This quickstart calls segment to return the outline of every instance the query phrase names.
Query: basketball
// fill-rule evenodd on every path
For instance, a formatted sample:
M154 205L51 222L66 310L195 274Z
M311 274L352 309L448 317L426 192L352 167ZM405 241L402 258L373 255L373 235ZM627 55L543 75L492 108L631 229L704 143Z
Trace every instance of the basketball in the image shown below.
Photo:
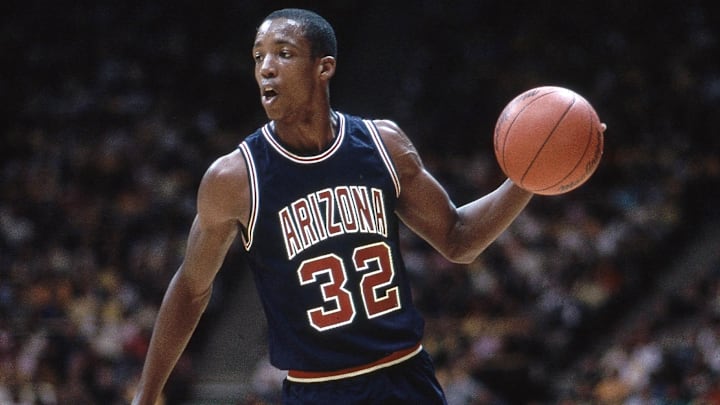
M494 149L497 160L502 171L518 186L535 194L548 195L556 195L566 193L584 184L594 173L600 161L603 151L603 133L600 120L594 108L585 98L573 91L562 87L544 86L528 90L514 98L503 110L496 123L494 135Z

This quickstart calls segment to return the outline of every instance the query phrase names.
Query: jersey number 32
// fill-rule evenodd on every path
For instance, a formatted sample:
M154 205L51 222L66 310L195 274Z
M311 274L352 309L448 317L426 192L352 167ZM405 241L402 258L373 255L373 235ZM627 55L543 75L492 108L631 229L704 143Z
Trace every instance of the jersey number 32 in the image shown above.
M319 284L325 304L308 310L307 313L310 324L319 331L324 331L352 323L357 313L353 298L353 292L347 287L348 277L344 262L340 257L334 254L328 254L303 261L297 271L301 285ZM393 285L395 274L390 248L387 244L380 242L356 248L353 253L352 262L355 271L363 273L357 292L361 296L367 318L371 319L392 312L401 308L401 304L398 287ZM320 275L329 281L321 282L318 279Z

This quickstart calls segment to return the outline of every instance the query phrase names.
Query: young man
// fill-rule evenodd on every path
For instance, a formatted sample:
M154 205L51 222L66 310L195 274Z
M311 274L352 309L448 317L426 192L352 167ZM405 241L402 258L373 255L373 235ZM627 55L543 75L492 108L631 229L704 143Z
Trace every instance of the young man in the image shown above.
M238 149L214 162L203 177L197 196L197 213L188 237L186 256L170 284L161 306L134 405L154 404L176 362L188 342L211 295L212 283L236 234L241 235L269 325L269 342L272 364L289 371L283 392L284 404L446 403L431 363L421 344L424 322L413 305L398 242L399 219L451 261L470 263L509 226L533 196L507 181L491 193L457 209L440 184L427 172L413 144L393 121L365 120L332 110L329 99L329 83L336 70L336 44L333 29L323 18L307 10L289 9L272 12L259 27L252 51L261 101L270 121L240 144Z

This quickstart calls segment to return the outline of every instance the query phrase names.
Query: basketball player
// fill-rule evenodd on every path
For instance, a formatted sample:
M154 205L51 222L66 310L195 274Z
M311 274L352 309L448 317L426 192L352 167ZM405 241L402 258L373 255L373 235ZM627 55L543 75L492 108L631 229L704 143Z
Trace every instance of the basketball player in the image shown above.
M134 404L154 404L209 300L213 281L233 240L240 233L269 326L269 343L272 365L289 372L283 386L284 404L442 404L446 402L428 355L422 348L423 320L414 306L398 243L398 221L402 221L452 262L470 263L509 226L533 196L508 180L493 192L458 209L440 184L427 172L411 141L395 123L385 120L366 120L331 109L328 88L336 68L336 41L332 27L321 17L306 10L286 9L271 13L258 28L252 53L255 63L255 77L269 122L245 139L236 150L216 160L206 172L198 190L197 213L189 234L185 258L171 282L159 312Z

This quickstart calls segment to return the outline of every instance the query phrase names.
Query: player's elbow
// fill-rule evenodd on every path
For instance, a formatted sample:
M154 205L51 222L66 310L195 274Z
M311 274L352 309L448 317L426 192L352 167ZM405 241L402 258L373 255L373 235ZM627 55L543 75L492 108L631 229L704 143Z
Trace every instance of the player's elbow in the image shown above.
M480 248L467 245L468 244L460 242L458 243L450 243L440 250L441 254L449 261L456 264L469 264L475 261L476 259L484 249L484 246Z
M451 262L457 264L470 264L476 259L478 255L473 253L467 252L453 252L449 254L444 254L445 258Z
M183 299L189 303L197 304L204 307L208 302L212 294L213 288L213 284L211 280L207 280L198 277L187 270L184 263L183 263L171 281L170 288L176 291L176 293L180 294L184 297Z

